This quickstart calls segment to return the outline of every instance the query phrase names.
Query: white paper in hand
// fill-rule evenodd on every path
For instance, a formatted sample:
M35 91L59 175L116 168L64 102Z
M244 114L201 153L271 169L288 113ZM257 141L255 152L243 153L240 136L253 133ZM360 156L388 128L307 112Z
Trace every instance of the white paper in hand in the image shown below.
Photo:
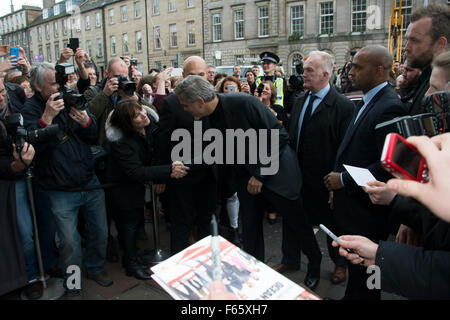
M368 169L364 168L356 167L343 164L344 167L358 185L364 187L371 187L367 185L367 182L373 181L377 180Z

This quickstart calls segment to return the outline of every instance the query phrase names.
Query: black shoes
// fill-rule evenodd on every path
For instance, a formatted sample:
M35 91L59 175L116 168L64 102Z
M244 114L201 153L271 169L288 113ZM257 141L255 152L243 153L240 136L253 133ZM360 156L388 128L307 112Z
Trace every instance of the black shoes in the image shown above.
M309 288L310 290L314 291L317 287L320 281L320 270L319 273L315 272L308 271L305 277L304 282L305 286Z
M125 265L126 275L130 277L134 277L140 280L151 280L151 274L148 272L148 268L141 264L136 257L134 258L133 258Z
M87 278L93 280L98 284L104 287L108 287L112 285L113 284L113 280L110 278L108 276L105 272L103 272L98 274L92 275L87 275Z
M42 282L38 281L29 285L24 289L25 291L25 296L26 296L28 300L36 300L41 298L43 294L43 287Z

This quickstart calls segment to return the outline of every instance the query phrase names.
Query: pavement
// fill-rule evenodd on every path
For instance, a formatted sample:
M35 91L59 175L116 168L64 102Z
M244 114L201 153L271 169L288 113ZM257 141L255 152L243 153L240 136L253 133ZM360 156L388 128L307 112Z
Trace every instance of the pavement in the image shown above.
M113 263L107 262L104 267L109 276L113 279L114 283L111 287L104 287L100 286L93 281L85 278L82 281L83 287L81 300L173 300L154 280L146 281L138 280L134 278L126 276L120 262ZM334 269L334 265L329 256L326 243L326 236L324 232L315 229L317 239L323 256L321 267L321 280L315 292L319 297L335 300L338 300L342 298L345 292L346 282L336 285L331 283L330 279ZM271 225L264 219L265 246L266 254L266 259L265 263L270 266L281 262L281 240L282 234L281 225L282 225L280 216L276 225ZM153 222L146 222L145 228L147 239L138 240L138 246L139 250L150 250L154 249L153 238ZM296 283L302 285L307 269L307 258L302 255L301 263L301 267L299 271L286 272L284 275ZM160 247L163 251L169 248L170 231L162 216L159 216ZM21 290L17 290L1 297L0 300L20 300L20 294ZM384 292L382 292L382 300L405 300L402 297ZM66 296L62 296L60 300L67 300ZM115 244L118 248L117 240ZM113 228L113 236L115 232Z

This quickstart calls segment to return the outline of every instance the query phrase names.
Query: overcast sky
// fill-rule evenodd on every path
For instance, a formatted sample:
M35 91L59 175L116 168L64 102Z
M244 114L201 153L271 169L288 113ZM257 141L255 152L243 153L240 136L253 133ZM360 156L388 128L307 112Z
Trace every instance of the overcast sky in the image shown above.
M13 0L14 10L16 11L20 9L21 9L23 4L28 5L37 6L42 8L42 5L43 1L41 0ZM7 14L11 13L10 7L11 3L11 0L3 0L2 2L1 0L0 11L0 16L3 16ZM55 1L58 2L60 1Z

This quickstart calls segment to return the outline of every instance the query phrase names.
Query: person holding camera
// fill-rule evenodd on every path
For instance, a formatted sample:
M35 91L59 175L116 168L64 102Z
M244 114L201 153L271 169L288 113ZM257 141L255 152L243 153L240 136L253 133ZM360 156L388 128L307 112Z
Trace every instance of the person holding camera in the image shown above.
M9 243L8 239L14 239L7 236L13 230L1 230L4 237L1 246L1 250L4 254L4 264L8 259L9 263L17 258L20 245L23 252L23 258L25 265L26 277L17 276L26 283L30 283L25 289L25 295L29 300L39 299L43 293L43 287L41 281L36 281L39 276L34 240L34 235L32 219L26 187L25 174L25 170L30 166L35 154L35 151L32 145L25 142L21 150L16 150L16 146L12 143L12 137L8 135L3 141L0 141L0 180L14 183L16 210L13 217L11 214L6 215L17 221L11 221L11 225L17 225L20 236L21 243L13 240ZM0 127L7 121L5 110L7 110L6 97L6 92L3 83L3 79L0 78L0 114L4 114L0 118ZM7 281L9 285L16 279L16 275L11 275L11 271L0 266L2 282ZM7 195L3 194L5 197L3 201L7 203ZM22 271L20 267L16 271ZM2 227L6 228L6 224Z
M56 64L68 63L68 62L73 56L78 68L77 70L78 76L74 71L74 75L69 76L68 86L69 86L79 93L83 94L90 85L91 80L87 68L85 67L85 63L89 63L90 59L87 53L81 48L77 48L75 52L70 48L67 47L62 49L59 59Z
M41 63L33 68L31 74L31 83L36 93L33 97L26 102L23 115L26 129L33 129L44 128L51 124L59 124L60 134L53 140L36 144L35 171L36 181L48 196L50 203L50 207L56 226L59 240L60 264L64 278L68 278L67 268L72 265L83 267L82 251L80 237L77 228L78 214L82 213L86 222L87 239L85 265L88 279L92 279L102 286L109 286L113 283L103 269L106 254L107 238L107 229L104 194L103 189L97 189L99 182L94 170L95 163L89 144L94 144L97 137L97 127L96 118L86 109L67 106L65 99L59 99L61 87L56 80L55 67L48 63ZM80 290L74 289L68 289L69 295L80 295Z
M117 185L107 190L113 205L119 213L118 217L120 222L117 227L124 244L124 256L123 260L127 275L143 280L150 280L151 276L143 262L138 258L136 246L137 231L142 219L142 215L145 204L145 188L147 184L155 180L164 181L171 178L176 179L184 177L189 169L180 162L174 162L170 165L153 166L153 161L155 134L159 131L155 120L147 107L143 107L135 99L127 99L119 102L107 121L106 133L108 141L111 142L108 165L106 175L106 180Z
M256 89L256 97L261 101L262 101L265 106L269 108L269 109L275 116L283 126L287 127L288 121L288 117L283 107L276 104L276 89L272 81L266 80L260 84Z

